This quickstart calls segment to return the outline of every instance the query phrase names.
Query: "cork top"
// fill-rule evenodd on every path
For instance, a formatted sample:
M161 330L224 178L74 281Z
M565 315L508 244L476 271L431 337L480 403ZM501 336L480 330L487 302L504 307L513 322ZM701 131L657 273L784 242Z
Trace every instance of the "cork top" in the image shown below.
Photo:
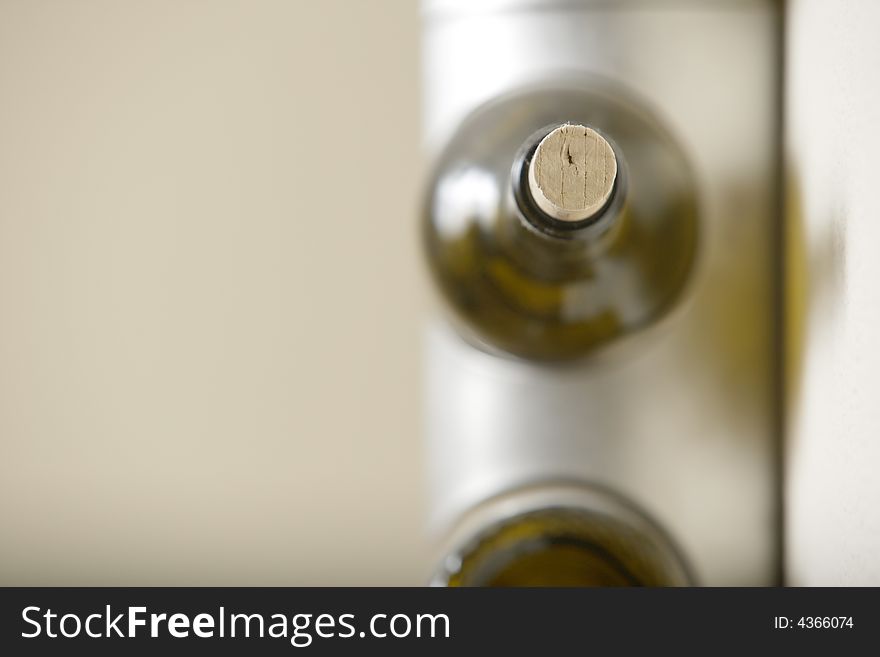
M539 144L529 165L528 178L530 192L537 206L549 216L560 221L577 222L589 219L602 209L612 194L617 173L617 162L611 145L596 131L582 125L564 124L551 131Z

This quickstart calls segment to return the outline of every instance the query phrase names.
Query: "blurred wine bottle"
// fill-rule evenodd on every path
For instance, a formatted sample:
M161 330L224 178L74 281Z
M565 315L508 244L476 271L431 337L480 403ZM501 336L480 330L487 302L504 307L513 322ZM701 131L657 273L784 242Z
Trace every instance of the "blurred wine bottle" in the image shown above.
M578 485L545 485L522 489L494 499L473 510L454 534L432 584L455 587L468 586L510 587L533 586L612 587L623 586L684 586L693 583L688 570L673 544L659 527L627 502L604 490Z
M522 90L485 104L464 121L443 152L429 187L424 232L428 259L436 281L460 321L462 332L478 345L529 359L562 360L586 355L605 343L655 322L672 306L688 279L696 251L698 216L694 185L687 162L675 142L650 114L621 94L596 82L568 81Z

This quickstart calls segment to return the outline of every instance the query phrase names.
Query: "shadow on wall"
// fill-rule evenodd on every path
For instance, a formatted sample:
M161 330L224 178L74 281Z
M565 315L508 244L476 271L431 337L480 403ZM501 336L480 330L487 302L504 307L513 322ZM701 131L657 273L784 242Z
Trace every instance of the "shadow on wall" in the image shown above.
M805 350L809 340L808 330L815 332L828 324L844 301L846 251L843 236L843 221L847 211L842 205L831 209L829 220L821 223L824 233L810 252L807 242L800 178L793 164L788 163L785 188L784 229L784 400L787 416L793 416L800 397L803 374ZM793 432L788 432L787 441L793 439Z

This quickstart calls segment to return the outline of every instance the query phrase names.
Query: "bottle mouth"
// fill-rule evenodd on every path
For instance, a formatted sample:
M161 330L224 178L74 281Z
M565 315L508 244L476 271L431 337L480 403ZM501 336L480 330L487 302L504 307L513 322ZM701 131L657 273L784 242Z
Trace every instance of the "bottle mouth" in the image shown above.
M583 238L594 238L604 233L613 223L625 198L626 168L619 151L611 139L591 127L569 124L552 124L536 132L527 139L516 155L511 172L513 195L522 218L528 226L548 236L564 239ZM585 140L593 140L593 157L590 159L589 146L572 153L571 142L565 139L573 129L581 133ZM579 192L586 185L588 191L575 195L575 200L565 194L565 181L577 184Z
M612 587L675 586L688 585L693 581L679 554L665 533L640 512L612 495L587 487L543 487L498 498L477 514L478 529L469 532L447 556L432 584L453 587L522 587L537 586Z

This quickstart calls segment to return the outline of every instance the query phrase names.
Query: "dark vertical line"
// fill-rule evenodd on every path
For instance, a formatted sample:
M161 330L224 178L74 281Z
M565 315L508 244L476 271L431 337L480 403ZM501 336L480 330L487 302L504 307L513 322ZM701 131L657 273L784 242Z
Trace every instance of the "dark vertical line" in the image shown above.
M582 206L587 206L587 200L588 178L591 172L595 173L596 168L595 165L595 156L593 159L592 168L588 158L587 143L587 132L585 129L583 132L584 174L583 173L584 181L582 196Z
M786 282L787 260L785 235L787 222L785 196L786 181L784 151L785 145L786 87L786 55L785 0L774 0L773 15L776 44L775 116L773 117L775 130L774 156L776 161L773 200L775 220L772 225L773 284L771 316L773 324L773 375L772 382L774 486L775 567L774 578L776 587L785 585L786 570L784 561L786 552L785 517L785 449L787 426L786 389L786 332L788 319L786 315Z

